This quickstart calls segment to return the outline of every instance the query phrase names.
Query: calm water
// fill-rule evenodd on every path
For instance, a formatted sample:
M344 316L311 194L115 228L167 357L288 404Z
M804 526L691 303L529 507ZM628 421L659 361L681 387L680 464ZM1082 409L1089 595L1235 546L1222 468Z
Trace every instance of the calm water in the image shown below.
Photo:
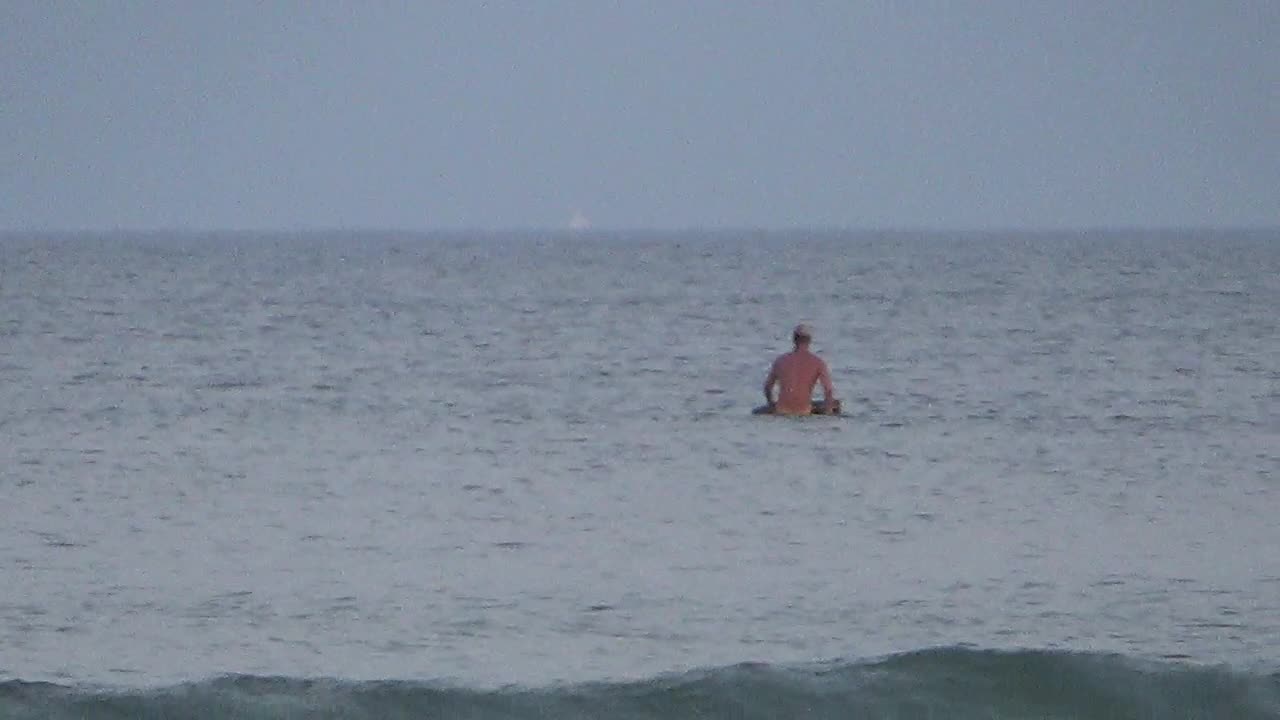
M421 681L465 688L643 681L752 663L777 670L838 662L843 669L919 653L1042 653L1053 659L1111 657L1168 668L1211 666L1280 685L1280 232L1037 235L777 234L416 236L412 235L0 237L0 680L128 689L243 676ZM830 362L846 417L794 419L750 417L766 369L800 319L815 325L815 349Z

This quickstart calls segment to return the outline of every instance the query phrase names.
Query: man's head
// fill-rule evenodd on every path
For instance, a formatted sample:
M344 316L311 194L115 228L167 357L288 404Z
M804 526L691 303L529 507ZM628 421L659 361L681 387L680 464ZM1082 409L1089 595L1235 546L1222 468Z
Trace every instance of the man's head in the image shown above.
M793 341L796 346L800 347L809 345L812 338L812 331L809 325L803 323L796 326L793 332Z

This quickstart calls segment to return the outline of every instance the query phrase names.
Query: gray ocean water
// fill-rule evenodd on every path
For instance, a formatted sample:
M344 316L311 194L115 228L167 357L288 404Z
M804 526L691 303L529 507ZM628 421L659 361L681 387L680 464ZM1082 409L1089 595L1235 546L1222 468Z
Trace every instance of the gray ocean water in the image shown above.
M0 678L141 688L232 674L355 679L430 678L476 687L628 679L745 662L779 664L875 657L935 647L1079 651L1280 673L1280 231L1029 234L751 233L414 235L396 233L2 236L0 251ZM752 418L766 369L799 320L811 323L847 413L842 418Z

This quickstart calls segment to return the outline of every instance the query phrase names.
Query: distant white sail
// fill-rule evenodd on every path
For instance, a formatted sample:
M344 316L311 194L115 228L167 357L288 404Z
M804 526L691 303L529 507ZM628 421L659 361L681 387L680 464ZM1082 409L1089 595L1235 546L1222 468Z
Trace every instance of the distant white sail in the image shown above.
M579 210L575 210L572 215L569 221L569 228L572 230L585 230L591 228L591 221Z

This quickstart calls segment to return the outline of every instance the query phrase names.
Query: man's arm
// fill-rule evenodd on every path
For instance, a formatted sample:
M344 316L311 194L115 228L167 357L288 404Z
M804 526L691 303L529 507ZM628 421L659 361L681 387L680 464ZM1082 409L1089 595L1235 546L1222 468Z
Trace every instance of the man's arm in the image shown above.
M819 373L819 381L823 388L824 401L823 402L823 412L828 415L832 412L834 404L834 389L830 374L829 369L825 361L820 360Z

